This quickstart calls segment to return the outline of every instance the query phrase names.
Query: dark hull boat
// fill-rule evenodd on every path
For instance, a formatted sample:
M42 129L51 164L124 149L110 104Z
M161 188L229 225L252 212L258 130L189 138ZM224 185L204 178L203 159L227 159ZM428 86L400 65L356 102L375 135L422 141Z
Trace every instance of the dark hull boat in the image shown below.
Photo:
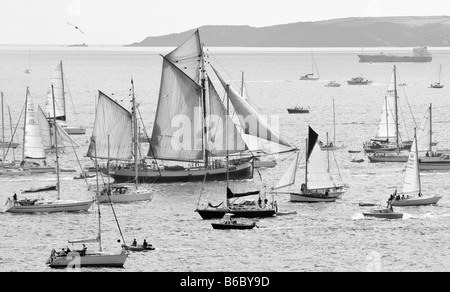
M256 223L255 222L249 223L238 222L234 223L233 222L227 223L228 222L224 222L220 223L211 223L212 227L215 229L253 229L256 225Z
M309 109L301 108L288 108L287 110L289 114L294 114L309 113Z

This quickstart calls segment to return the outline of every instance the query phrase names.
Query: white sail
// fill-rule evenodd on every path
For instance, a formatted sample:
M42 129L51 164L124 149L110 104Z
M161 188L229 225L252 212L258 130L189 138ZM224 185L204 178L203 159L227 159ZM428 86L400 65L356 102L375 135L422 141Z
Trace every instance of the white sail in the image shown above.
M99 95L98 100L94 125L91 142L86 156L94 158L97 154L97 158L120 160L127 160L132 159L132 150L133 146L132 135L132 114L103 93L99 91Z
M208 135L207 133L208 141L206 147L213 155L225 155L227 152L231 154L240 152L246 150L246 144L242 138L241 134L237 130L236 126L231 117L226 115L226 109L212 83L208 77L209 105L210 110L206 118L206 123L208 126Z
M202 110L201 87L170 61L164 58L162 72L158 104L152 135L151 146L148 155L160 159L187 161L194 161L203 159L203 123Z
M420 190L420 175L419 168L418 155L416 150L417 140L415 136L412 144L407 163L403 183L402 193L406 194L407 193L413 193L417 194Z
M291 186L295 183L295 179L296 173L298 167L300 152L298 151L296 155L296 158L292 161L290 165L279 181L278 181L276 186L272 190L276 190Z
M48 149L52 147L54 144L52 140L53 135L50 122L49 122L40 106L38 106L37 117L38 122L40 129L40 133L44 147L44 149ZM63 145L59 143L63 141L58 141L58 145Z
M55 101L55 115L58 120L66 121L65 95L64 90L64 81L62 63L61 61L56 68L50 80L49 89L48 87L47 93L45 109L45 116L50 117L54 117L53 105L52 84L53 84L54 93Z
M244 130L244 133L270 141L284 146L291 147L288 143L283 140L276 132L269 127L267 123L256 111L253 107L244 100L234 88L227 84L214 67L211 66L225 89L230 100L238 116L241 126Z
M238 130L239 129L246 144L248 148L252 151L261 151L265 152L265 148L263 144L262 139L259 138L254 136L245 134L244 131L240 125L238 124L239 126ZM258 112L258 114L261 112L250 98L248 95L244 79L244 72L242 72L242 76L240 92L241 97L251 106Z
M396 112L395 105L395 90L394 75L392 75L391 80L388 87L384 101L378 128L376 135L376 139L384 140L388 139L392 142L394 142L396 138L396 131L395 110Z
M419 153L429 151L431 151L431 134L432 136L431 129L431 104L430 106L427 110L422 120L418 130L417 133L417 144Z
M201 59L203 52L198 29L186 41L164 57L176 66L188 76L197 83L199 83L201 75Z
M332 188L336 186L330 173L328 169L328 163L324 153L320 148L318 141L317 139L314 146L309 154L307 169L307 187L309 190L314 189L321 189Z
M24 158L39 159L46 159L43 142L41 135L37 114L28 88L27 88L25 122L24 145Z

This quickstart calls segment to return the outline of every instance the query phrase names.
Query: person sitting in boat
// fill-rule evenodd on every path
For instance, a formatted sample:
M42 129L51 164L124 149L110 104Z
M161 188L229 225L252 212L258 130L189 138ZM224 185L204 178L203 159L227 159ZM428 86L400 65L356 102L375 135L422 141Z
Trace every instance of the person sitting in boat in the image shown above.
M145 249L148 245L147 241L146 240L145 238L143 242L143 246Z
M137 242L136 239L134 239L131 245L132 246L136 247L137 246Z
M325 197L328 197L329 195L328 188L325 192Z
M82 255L80 256L85 256L87 248L85 244L83 244L83 246L80 254Z
M306 187L304 183L302 183L301 186L301 191L303 194L306 190Z
M404 194L402 194L401 199L404 200L405 198Z

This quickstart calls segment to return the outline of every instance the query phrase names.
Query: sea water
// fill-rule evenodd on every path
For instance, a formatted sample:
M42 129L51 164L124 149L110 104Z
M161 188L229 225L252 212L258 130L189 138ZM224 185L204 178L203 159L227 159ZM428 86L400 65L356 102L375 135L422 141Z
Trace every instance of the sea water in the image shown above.
M351 153L347 150L362 150L362 143L375 136L388 83L391 79L394 63L358 63L359 48L323 48L314 50L314 55L321 78L317 81L300 81L299 77L311 71L310 49L287 48L208 48L209 60L237 90L244 70L248 96L261 114L277 122L276 129L284 139L303 152L309 125L314 129L322 141L333 140L341 148L329 154L330 166L337 162L338 168L332 168L333 176L341 178L349 188L342 198L333 203L302 204L290 202L287 194L274 194L280 212L292 214L256 220L258 227L251 230L213 230L210 220L203 220L195 211L197 204L220 203L225 195L226 182L153 184L147 186L154 190L153 201L113 205L123 236L118 230L111 206L101 204L102 250L114 252L120 250L119 239L131 243L135 237L140 244L144 238L155 247L154 251L130 254L123 269L82 269L89 271L156 271L160 272L253 271L257 272L332 271L450 271L450 192L450 173L446 171L421 172L422 193L444 195L437 205L430 206L395 208L405 214L402 220L365 219L361 213L371 207L359 207L358 202L379 202L384 205L390 194L396 189L401 190L405 163L368 163L351 163L352 158L365 158L363 153ZM67 120L70 125L82 125L87 128L86 135L71 136L79 146L59 155L61 167L80 171L80 167L93 167L93 161L85 156L94 122L96 101L99 89L129 110L131 106L130 87L133 78L141 120L147 133L151 133L157 105L163 55L172 48L79 47L45 46L1 46L0 51L0 90L4 93L5 137L10 138L10 111L13 125L19 123L15 140L21 144L26 87L29 87L34 103L44 108L50 78L58 64L62 60L67 86ZM0 212L0 271L51 271L45 264L52 249L73 248L67 240L96 237L98 230L97 205L89 213L13 214ZM401 115L407 126L401 136L412 139L414 124L411 112L418 125L430 103L433 107L433 138L441 149L450 148L449 89L446 80L446 68L450 68L450 49L430 49L434 59L429 63L396 63L399 81L408 85L398 88L402 106ZM20 197L56 198L56 193L20 194L23 189L57 183L55 174L44 174L32 176L0 176L1 187L0 202L4 202L16 192ZM267 196L293 160L293 154L278 155L276 168L259 169L252 180L230 182L231 186L240 192L260 188ZM78 173L61 173L61 199L88 199L93 196L84 180L72 180ZM373 81L370 86L348 86L346 80L360 75ZM287 114L287 108L295 105L310 107L310 114ZM439 80L439 64L443 69L442 81L446 86L441 89L430 89L429 85ZM21 147L8 154L8 159L22 159ZM341 87L324 87L331 80L341 83ZM301 168L296 178L299 183L304 179ZM99 245L91 242L87 248L97 250ZM217 78L211 73L215 86L220 88ZM411 50L396 48L401 53L409 54ZM49 155L48 162L54 164L54 156ZM24 74L27 67L33 73Z

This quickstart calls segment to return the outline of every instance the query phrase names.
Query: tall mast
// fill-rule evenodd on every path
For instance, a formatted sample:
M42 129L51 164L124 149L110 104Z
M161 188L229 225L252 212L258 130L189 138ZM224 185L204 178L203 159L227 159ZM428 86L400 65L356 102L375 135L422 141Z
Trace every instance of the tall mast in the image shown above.
M385 112L386 112L385 116L386 120L385 119L386 127L386 136L388 143L389 141L389 116L388 105L387 96L385 96Z
M66 121L66 107L65 92L64 81L63 66L62 61L60 61L61 73L62 86L63 102L64 112L64 116L63 121Z
M208 125L206 125L207 110L206 105L206 97L205 76L205 63L203 51L203 44L199 44L202 48L201 53L201 65L200 69L201 73L201 85L202 91L203 113L203 122L204 132L203 139L205 151L205 169L207 169L209 164L209 159L208 146L207 148L209 141L207 128L208 130Z
M429 129L430 133L429 138L429 151L431 155L432 147L432 105L430 102L430 104L429 111L430 109L429 118L430 127Z
M56 158L57 178L57 182L56 186L57 192L57 199L60 200L60 174L58 152L57 134L56 123L56 118L55 101L54 90L54 86L52 83L51 87L52 91L53 111L54 116L53 118L53 122L55 145L56 152L55 153Z
M305 158L306 156L305 167L305 192L306 192L308 188L307 187L308 165L308 154L309 156L308 149L308 139L306 139L306 154Z
M398 154L400 152L399 143L399 138L398 119L398 107L397 94L397 90L396 71L396 67L394 64L394 88L395 106L395 114L396 132L396 140L397 150Z
M138 157L137 159L138 153L138 136L137 127L136 108L135 97L134 88L134 84L133 79L131 79L132 89L132 116L133 120L134 136L133 142L134 146L134 158L135 178L135 182L136 188L138 185Z
M334 97L333 100L333 148L336 147L336 130L335 113L335 106Z
M96 196L98 211L98 231L99 247L99 251L102 251L101 240L101 220L100 203L98 202L99 190L99 174L97 156L97 146L96 142L95 137L91 137L91 139L94 143L95 160L96 174ZM109 171L109 163L108 165L108 173ZM109 186L108 184L108 188L109 190Z
M227 197L226 202L228 208L228 198L229 178L229 155L228 136L228 124L229 118L228 120L229 112L229 84L227 84L226 92L227 94L227 112L225 120L226 126L225 132L226 146L226 174L227 174L226 178L227 184L226 182L227 190L226 188L227 193Z
M241 97L245 98L244 95L244 71L242 71L241 78L241 89L240 93Z
M9 119L10 123L10 127L11 141L13 141L14 134L13 131L13 126L11 114L9 106L8 107ZM13 154L13 161L17 160L15 158L15 151L13 146L12 150Z
M326 133L327 141L326 143L327 147L326 146L327 153L327 169L329 173L330 169L329 154L329 145L328 132ZM333 146L334 148L334 145Z
M24 124L23 133L23 137L22 158L22 162L26 161L25 160L25 142L26 128L27 110L27 105L29 93L29 88L28 86L26 92L25 107Z
M5 147L4 142L5 144L4 126L4 116L3 99L3 92L1 92L1 101L2 119L2 154L2 164L4 164L5 156Z
M414 133L415 151L416 152L415 159L415 168L417 171L417 176L419 187L419 195L421 192L421 187L420 172L419 167L418 150L416 131L416 128L414 128Z

